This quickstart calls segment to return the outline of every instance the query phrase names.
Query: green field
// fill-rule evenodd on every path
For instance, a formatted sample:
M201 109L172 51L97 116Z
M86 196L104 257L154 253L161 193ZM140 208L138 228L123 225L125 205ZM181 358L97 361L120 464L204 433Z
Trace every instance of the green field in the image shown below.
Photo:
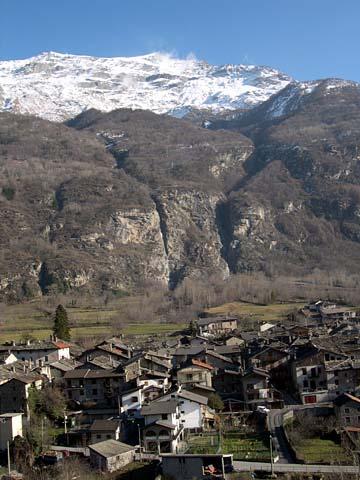
M304 460L306 463L313 464L323 463L327 464L340 463L345 463L349 462L349 458L346 453L340 445L329 439L313 438L308 439L303 439L298 444L294 445L296 451L299 458Z
M122 323L124 307L135 301L135 297L124 297L110 307L99 306L87 307L66 307L69 317L72 335L74 339L105 336L121 333L128 335L149 335L170 333L181 330L186 327L185 323L180 324L160 323L146 323L146 319L139 317L139 322L127 323ZM0 309L0 342L14 340L18 341L29 334L38 339L48 338L52 328L52 318L51 313L55 310L55 306L51 307L43 303L35 302L4 306ZM208 312L215 314L230 314L242 316L248 321L250 319L256 322L285 320L289 313L300 308L303 304L297 303L275 304L265 306L241 302L233 302L209 309Z
M289 313L296 311L303 307L305 303L300 303L296 302L292 303L284 303L265 305L261 305L243 302L231 302L215 307L210 308L206 311L212 314L222 315L226 314L247 317L259 322L269 322L282 320L286 320Z
M270 455L269 446L265 436L260 434L250 434L244 435L238 432L227 432L222 436L221 445L219 445L219 435L209 435L205 434L201 436L191 436L188 440L189 449L186 453L198 453L198 454L223 452L224 453L233 454L235 460L242 460L266 462L270 462Z
M67 307L71 329L72 339L90 338L104 336L108 336L121 333L127 335L152 335L170 333L181 330L187 326L185 324L163 323L145 323L144 319L140 318L138 323L126 323L122 324L121 320L122 316L122 305L111 308L100 307L86 308ZM48 338L52 330L53 321L51 311L56 308L44 307L35 302L31 303L5 306L0 313L0 343L13 340L18 341L27 335L31 335L35 338L40 339Z

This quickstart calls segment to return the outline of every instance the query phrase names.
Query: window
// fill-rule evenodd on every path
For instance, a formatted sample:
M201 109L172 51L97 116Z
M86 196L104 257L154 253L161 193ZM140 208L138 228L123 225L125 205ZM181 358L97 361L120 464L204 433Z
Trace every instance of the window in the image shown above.
M107 434L106 437L107 439L111 439L111 435L109 434Z
M46 354L45 358L45 362L48 362L49 360L49 358Z
M304 388L308 388L309 384L308 380L304 380L303 385Z
M350 411L350 409L349 408L345 408L344 411L345 413L349 413Z
M137 396L133 396L132 398L131 396L131 402L134 403L138 401L138 397Z
M167 420L168 419L168 415L167 414L163 414L161 415L162 419L163 420Z
M336 371L338 370L334 371L334 376L338 376L338 371Z
M339 380L337 379L335 379L335 383L334 381L335 385L339 385Z
M91 383L94 385L96 384L96 379L93 379Z
M69 391L68 394L69 399L72 399L72 391Z
M302 374L305 375L307 374L307 369L306 368L302 368Z
M82 389L80 389L80 395L83 396L84 394L84 390Z
M97 395L98 391L97 389L92 389L92 393L93 395Z
M97 434L96 437L97 439L101 439L101 434Z
M71 380L67 380L67 387L71 388Z
M350 424L350 417L346 417L345 420L347 424Z

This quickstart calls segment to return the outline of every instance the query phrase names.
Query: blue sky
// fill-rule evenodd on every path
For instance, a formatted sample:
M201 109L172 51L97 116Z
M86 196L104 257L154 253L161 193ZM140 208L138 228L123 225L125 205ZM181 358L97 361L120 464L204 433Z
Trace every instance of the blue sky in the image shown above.
M360 81L359 38L360 0L136 0L0 0L0 59L24 58L49 50L78 54L87 54L101 56L124 56L145 54L154 51L167 51L182 57L192 54L211 63L247 63L273 66L299 79L314 79L332 76Z

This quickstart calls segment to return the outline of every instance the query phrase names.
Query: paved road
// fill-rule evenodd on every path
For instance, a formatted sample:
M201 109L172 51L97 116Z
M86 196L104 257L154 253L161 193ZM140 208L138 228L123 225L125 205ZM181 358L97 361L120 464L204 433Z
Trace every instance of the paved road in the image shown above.
M283 426L283 415L288 409L279 410L281 409L271 410L268 414L268 427L273 439L274 453L274 457L278 456L278 462L284 464L290 463L294 463L295 459L293 457L292 453L288 447L288 444L284 433Z
M322 404L306 405L299 404L295 405L288 405L282 409L274 409L269 411L267 420L269 430L273 438L274 452L274 457L278 456L278 462L282 464L292 463L296 460L288 446L288 443L285 436L283 428L283 415L287 412L293 410L304 410L310 408L315 408L321 406L328 406L332 404L327 403Z
M357 474L359 471L359 467L355 466L324 465L311 465L295 464L291 463L287 464L276 463L272 465L275 473L287 472L316 473L350 473ZM247 471L249 472L257 470L266 471L271 471L271 463L249 462L234 461L233 464L235 470L239 472L243 471Z

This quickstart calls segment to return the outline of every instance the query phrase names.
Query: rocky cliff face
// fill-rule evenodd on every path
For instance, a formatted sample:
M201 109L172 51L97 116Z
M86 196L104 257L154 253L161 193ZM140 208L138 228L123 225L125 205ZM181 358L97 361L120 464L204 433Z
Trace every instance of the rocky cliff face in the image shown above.
M173 189L164 191L156 195L155 200L161 222L162 233L169 266L169 287L175 287L184 277L198 277L215 272L222 278L226 278L229 273L227 263L221 256L221 241L216 222L216 209L218 204L222 199L221 195L192 190Z
M98 293L105 290L129 291L142 282L155 281L174 288L184 277L197 277L216 273L222 278L229 274L228 266L222 255L221 235L217 221L217 205L225 199L222 189L229 175L236 178L242 175L242 165L252 150L252 142L238 134L218 134L179 120L143 112L120 111L106 116L92 111L73 122L77 129L32 118L4 114L0 117L1 161L0 194L1 233L4 261L0 266L0 296L7 298L22 298L74 289Z
M290 274L305 273L315 268L358 270L360 262L360 87L356 84L331 80L295 87L290 86L250 112L242 111L217 120L213 115L204 128L188 121L144 111L118 110L105 114L95 110L85 112L63 125L25 116L0 113L0 297L16 299L72 289L97 293L110 290L116 292L129 291L144 282L155 281L173 287L187 277L226 276L233 272L260 270Z

